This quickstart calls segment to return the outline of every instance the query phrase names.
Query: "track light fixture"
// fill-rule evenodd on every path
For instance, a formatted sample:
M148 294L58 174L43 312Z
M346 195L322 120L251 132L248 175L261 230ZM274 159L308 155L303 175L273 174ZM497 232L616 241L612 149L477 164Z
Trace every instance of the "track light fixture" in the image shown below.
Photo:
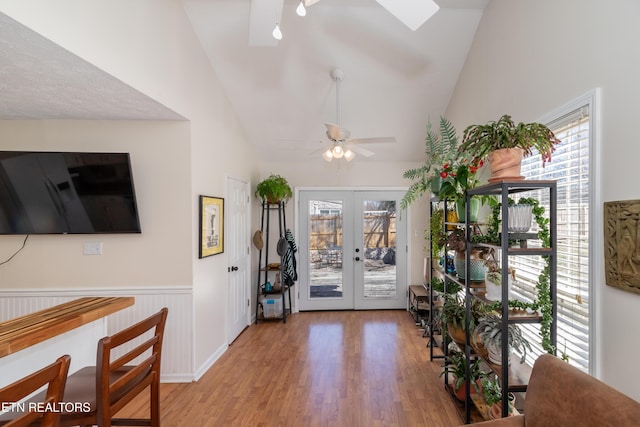
M278 23L276 23L275 27L272 33L272 36L277 40L282 40L283 36L283 35Z

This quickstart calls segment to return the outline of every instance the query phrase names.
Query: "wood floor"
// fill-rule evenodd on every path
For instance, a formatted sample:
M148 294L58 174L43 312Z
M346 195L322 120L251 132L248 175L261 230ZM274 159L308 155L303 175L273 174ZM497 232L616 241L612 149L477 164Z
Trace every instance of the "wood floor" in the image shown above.
M353 311L296 313L287 318L287 323L271 321L249 326L204 376L195 384L161 384L162 427L181 426L305 426L354 426L415 426L448 427L462 424L454 402L445 390L440 376L441 360L430 362L425 340L408 311ZM149 409L141 399L122 412L143 414Z

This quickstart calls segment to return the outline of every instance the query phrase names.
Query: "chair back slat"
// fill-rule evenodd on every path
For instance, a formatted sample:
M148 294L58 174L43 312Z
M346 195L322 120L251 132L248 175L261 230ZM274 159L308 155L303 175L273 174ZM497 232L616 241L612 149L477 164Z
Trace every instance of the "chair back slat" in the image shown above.
M136 347L125 354L121 356L117 359L111 362L109 369L113 371L123 366L128 364L136 358L145 352L158 342L158 336L154 335L152 338L141 344Z
M154 372L152 368L154 363L157 358L154 354L144 361L128 368L125 374L121 375L114 381L109 384L109 393L112 397L122 393L122 390L129 388L139 382L145 377L148 376Z
M20 401L47 384L46 396L43 402L45 410L44 412L28 411L5 424L6 427L16 427L29 426L33 421L41 420L40 425L44 427L55 427L59 426L60 418L60 412L55 410L57 405L62 399L70 362L70 356L64 355L59 358L53 363L28 376L21 379L1 389L0 390L0 402L5 403L11 403ZM53 409L52 411L46 411L47 407Z
M164 308L157 313L113 335L101 339L98 343L98 348L96 372L96 389L98 425L109 425L114 414L138 394L150 385L157 390L160 374L161 350L168 309ZM148 331L152 331L152 337L137 345L123 355L111 361L114 349L126 344L139 341ZM135 360L150 350L150 355L142 360ZM159 425L159 420L152 420L150 425ZM152 406L157 405L157 391L155 391L156 396Z

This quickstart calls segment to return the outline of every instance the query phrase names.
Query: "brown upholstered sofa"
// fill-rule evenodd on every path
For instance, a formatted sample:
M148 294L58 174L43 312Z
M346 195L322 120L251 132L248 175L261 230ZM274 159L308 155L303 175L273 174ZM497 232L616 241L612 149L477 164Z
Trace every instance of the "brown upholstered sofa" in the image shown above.
M522 426L531 427L569 427L640 426L640 403L630 398L600 381L553 356L546 354L537 359L533 368L524 403L524 414L475 424L473 426L492 427Z

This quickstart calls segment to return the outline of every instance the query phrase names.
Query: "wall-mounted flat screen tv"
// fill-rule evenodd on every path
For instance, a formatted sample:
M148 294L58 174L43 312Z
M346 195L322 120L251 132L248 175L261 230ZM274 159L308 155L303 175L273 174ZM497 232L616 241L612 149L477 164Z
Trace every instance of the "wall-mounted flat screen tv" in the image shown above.
M141 233L129 154L124 153L0 151L0 234L82 234L105 233Z

